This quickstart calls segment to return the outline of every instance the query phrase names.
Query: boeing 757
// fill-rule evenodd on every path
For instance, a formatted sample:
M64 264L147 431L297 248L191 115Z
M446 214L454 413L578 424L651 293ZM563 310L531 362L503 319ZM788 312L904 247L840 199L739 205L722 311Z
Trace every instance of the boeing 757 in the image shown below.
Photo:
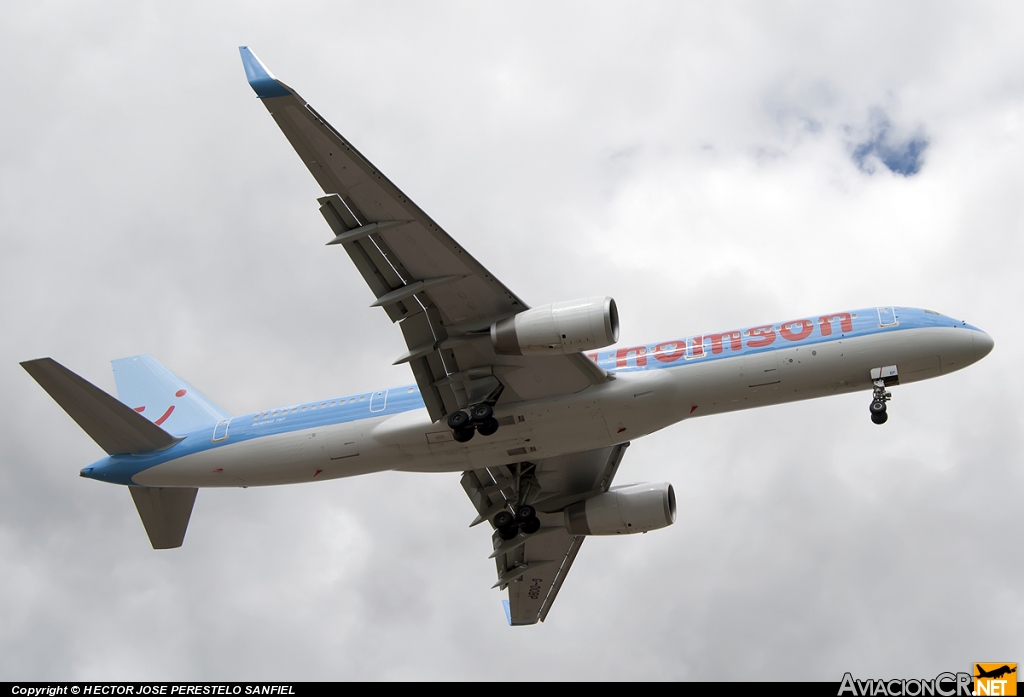
M263 486L321 481L382 471L462 472L461 483L477 513L472 523L491 526L497 589L507 590L506 613L510 625L532 624L545 619L586 536L640 533L672 525L676 516L674 491L669 483L612 484L629 442L686 419L858 391L870 391L870 419L884 425L892 387L947 374L978 361L992 350L993 340L978 328L930 310L888 306L834 312L617 348L620 318L610 297L587 297L530 308L390 181L291 88L275 78L247 47L239 48L248 81L325 194L317 200L331 235L326 245L343 249L374 294L372 307L381 308L402 332L408 350L393 361L410 367L416 384L231 415L147 354L113 361L117 400L48 357L21 364L108 455L81 470L81 476L128 487L154 549L180 547L199 488Z

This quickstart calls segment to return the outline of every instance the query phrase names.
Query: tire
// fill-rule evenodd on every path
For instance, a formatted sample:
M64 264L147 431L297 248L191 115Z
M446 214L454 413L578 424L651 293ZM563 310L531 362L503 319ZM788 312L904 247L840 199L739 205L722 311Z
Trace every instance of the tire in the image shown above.
M533 517L521 525L521 530L526 534L533 534L539 531L541 527L541 522L537 517Z
M536 518L536 509L530 505L521 505L516 512L516 521L522 523L530 520Z
M473 422L478 423L487 423L493 416L493 408L488 404L484 403L473 406L470 411L470 417Z
M513 515L508 510L504 510L497 513L494 517L492 521L496 528L505 528L511 526L514 521Z
M489 420L479 425L477 429L481 436L490 436L497 432L499 425L497 420L493 416Z
M886 423L888 417L886 411L881 411L883 412L872 413L871 418L872 422L879 425Z
M511 525L507 527L498 528L499 535L502 540L510 540L514 538L518 535L519 531L519 527L515 525Z
M471 428L459 428L453 430L453 436L456 442L463 443L467 442L472 439L475 434L475 430Z
M447 423L450 428L454 430L457 430L467 425L470 419L469 415L465 412L460 410L449 415L447 419Z
M872 414L877 414L884 413L887 411L886 402L879 400L873 400L871 404L869 409Z

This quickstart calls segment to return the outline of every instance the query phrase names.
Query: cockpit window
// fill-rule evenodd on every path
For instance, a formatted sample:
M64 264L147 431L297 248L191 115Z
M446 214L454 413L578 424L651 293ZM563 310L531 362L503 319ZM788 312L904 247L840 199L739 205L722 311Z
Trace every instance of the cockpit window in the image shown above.
M937 315L935 316L946 317L943 314L932 310L925 309L924 311L926 314Z

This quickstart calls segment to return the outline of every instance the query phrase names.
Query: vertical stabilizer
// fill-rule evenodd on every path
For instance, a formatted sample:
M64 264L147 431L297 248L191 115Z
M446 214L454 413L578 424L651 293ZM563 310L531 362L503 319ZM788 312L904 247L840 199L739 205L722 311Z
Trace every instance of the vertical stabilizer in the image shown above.
M168 488L131 486L129 489L152 545L154 549L165 549L181 547L198 490L194 488Z
M231 415L150 355L137 355L112 361L118 399L172 434L181 434L194 429L214 425L220 421L231 419Z

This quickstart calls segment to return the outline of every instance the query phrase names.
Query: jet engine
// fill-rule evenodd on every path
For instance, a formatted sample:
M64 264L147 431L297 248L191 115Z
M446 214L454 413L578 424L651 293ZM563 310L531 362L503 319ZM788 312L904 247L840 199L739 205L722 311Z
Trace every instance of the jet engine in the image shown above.
M673 487L668 483L642 483L612 488L607 492L568 506L564 512L566 529L573 535L605 535L638 533L666 527L676 521L676 502Z
M577 300L560 302L524 311L516 315L495 322L490 329L491 340L496 354L515 355L554 353L566 354L602 348L618 341L619 323L615 301L610 297L592 297Z

